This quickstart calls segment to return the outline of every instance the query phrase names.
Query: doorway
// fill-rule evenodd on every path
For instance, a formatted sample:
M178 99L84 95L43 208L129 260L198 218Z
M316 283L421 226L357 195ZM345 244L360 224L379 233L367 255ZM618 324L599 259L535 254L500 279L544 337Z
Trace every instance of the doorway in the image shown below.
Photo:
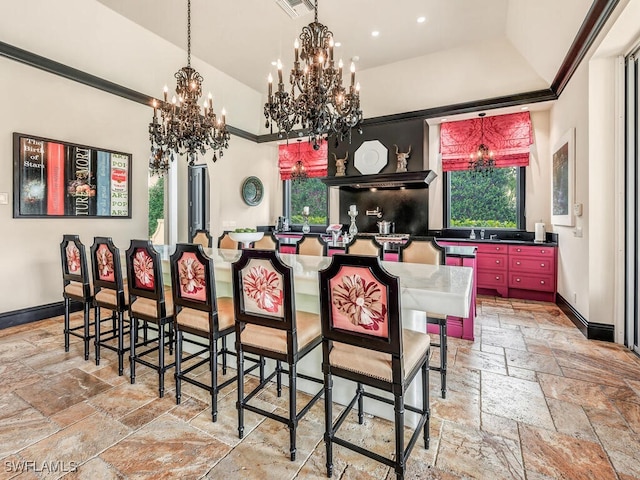
M188 166L188 234L189 242L191 242L197 230L210 230L210 220L209 216L210 208L210 187L207 164Z
M625 251L626 255L625 268L625 317L626 321L625 338L625 345L640 355L640 297L638 293L640 289L640 234L638 230L640 226L640 169L638 164L640 141L640 71L639 67L640 47L625 58L625 193Z

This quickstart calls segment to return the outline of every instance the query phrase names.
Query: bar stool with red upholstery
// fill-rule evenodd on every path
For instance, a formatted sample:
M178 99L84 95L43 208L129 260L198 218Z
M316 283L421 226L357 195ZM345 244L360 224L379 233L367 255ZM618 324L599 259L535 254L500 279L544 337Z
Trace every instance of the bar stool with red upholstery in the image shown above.
M408 457L422 430L425 450L429 448L429 395L428 362L430 339L428 334L402 328L399 279L383 269L378 258L370 256L340 255L332 256L332 263L319 273L322 334L325 405L325 434L327 475L331 477L333 470L333 443L337 444L394 468L398 479L403 479ZM394 454L390 457L379 454L338 436L338 431L356 403L359 423L363 423L363 401L365 397L389 404L394 405L395 445ZM332 384L336 376L356 383L355 395L341 414L333 421ZM405 395L410 384L420 371L422 379L422 409L405 403ZM404 443L405 409L418 414L420 419L405 449ZM365 390L364 386L390 393L393 399Z
M235 323L233 299L229 297L216 298L213 260L203 252L201 245L189 244L177 244L175 252L170 256L173 301L175 310L174 321L174 328L176 336L175 370L176 388L176 403L181 404L181 384L183 380L208 391L212 398L212 421L217 421L217 395L220 390L236 380L236 375L218 384L218 356L222 356L222 372L224 376L227 371L227 354L234 354L227 349L227 337L235 332ZM189 375L191 372L204 364L208 364L210 372L209 385ZM194 347L183 358L185 342ZM222 349L218 350L218 339L222 339ZM190 362L188 367L183 369L183 362Z
M127 288L123 281L119 249L114 245L110 237L100 237L96 236L90 250L92 262L92 279L95 292L94 299L97 307L111 311L112 324L111 329L102 331L100 321L95 321L95 339L96 365L100 365L100 348L103 347L118 353L118 374L123 376L124 360L124 355L131 347L125 345L124 338L130 331L130 322L124 318L124 313L128 311L128 293ZM113 339L117 340L116 346L111 343Z
M84 359L89 360L89 347L90 341L94 336L90 331L90 309L94 307L94 318L99 319L98 309L94 305L93 291L90 281L90 276L87 266L85 246L80 240L78 235L65 234L60 244L63 278L64 320L64 342L65 352L69 352L70 334L82 339L84 344ZM83 324L75 327L70 327L70 319L71 301L81 302L83 309Z
M244 411L247 410L267 417L287 425L290 431L290 457L293 462L296 456L296 432L299 422L304 415L322 395L322 388L298 413L296 403L296 382L298 377L322 384L322 380L308 376L297 371L297 363L321 343L320 321L317 314L296 310L295 305L292 269L281 261L278 253L271 250L244 249L239 260L232 264L232 276L236 323L236 345L238 372L243 372L245 352L276 360L275 370L265 378L261 371L260 384L245 396L244 389L244 375L238 374L237 391L238 426L239 438L244 438ZM288 374L289 390L289 410L287 418L249 402L275 377L277 382L277 395L281 396L282 383L281 378L282 373ZM287 364L287 369L283 368L282 363Z
M168 338L169 355L173 354L173 319L174 311L173 300L170 288L166 290L163 284L161 261L160 257L149 240L131 240L130 246L126 253L127 277L129 296L129 315L131 324L130 363L130 381L134 385L136 377L135 372L136 362L158 371L159 389L159 396L164 397L164 373L175 365L165 363L165 344ZM137 334L139 320L146 321L150 329L155 330L158 335L154 338L145 337L140 341ZM158 361L154 364L143 357L158 351ZM139 353L136 348L147 347L151 344L155 345Z

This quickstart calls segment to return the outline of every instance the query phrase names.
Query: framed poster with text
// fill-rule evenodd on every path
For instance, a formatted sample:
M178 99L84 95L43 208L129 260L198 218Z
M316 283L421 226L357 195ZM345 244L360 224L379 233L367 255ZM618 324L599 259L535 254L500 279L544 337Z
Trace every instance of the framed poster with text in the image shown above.
M24 218L87 217L94 218L131 218L131 154L113 151L18 133L13 133L14 165L13 218Z

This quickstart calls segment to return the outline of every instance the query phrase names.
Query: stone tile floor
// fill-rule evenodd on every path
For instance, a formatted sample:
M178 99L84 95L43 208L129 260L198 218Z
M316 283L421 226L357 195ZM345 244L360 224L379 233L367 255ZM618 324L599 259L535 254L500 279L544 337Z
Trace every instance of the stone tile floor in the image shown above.
M587 340L554 304L479 297L475 342L450 338L447 399L441 399L439 373L431 374L431 448L424 451L419 441L409 458L407 478L435 479L478 478L487 479L640 479L640 359L619 345ZM130 385L127 376L118 377L116 353L103 349L101 365L82 359L80 342L73 342L69 354L63 351L62 318L56 318L0 331L0 480L11 478L120 479L124 478L309 479L325 478L322 401L315 405L299 425L297 461L288 459L288 431L282 424L247 413L245 439L237 439L235 389L230 385L220 394L218 423L211 423L209 399L204 391L185 384L181 406L175 404L173 375L167 374L167 395L157 398L157 376L150 368L138 367L137 384ZM334 479L395 479L390 469L336 445ZM345 425L347 435L387 455L393 448L393 424L369 415L361 427L353 414ZM286 411L286 391L280 399L270 387L257 399L264 406L280 413ZM309 398L301 392L300 403Z

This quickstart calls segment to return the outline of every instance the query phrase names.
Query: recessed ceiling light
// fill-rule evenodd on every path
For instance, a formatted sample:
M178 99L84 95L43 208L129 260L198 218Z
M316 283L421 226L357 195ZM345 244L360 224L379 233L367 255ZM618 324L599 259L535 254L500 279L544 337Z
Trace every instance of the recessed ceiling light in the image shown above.
M335 42L334 45L335 47L339 47L341 46L341 42Z
M526 106L522 107L521 106L521 110L525 111L523 110L527 110L530 108Z
M417 22L420 23L424 23L426 21L426 17L422 16L421 16L417 18Z
M277 62L276 61L272 61L271 64L272 66L276 66L277 64Z
M378 37L380 34L380 32L376 30L375 30L371 32L371 35L374 37Z

